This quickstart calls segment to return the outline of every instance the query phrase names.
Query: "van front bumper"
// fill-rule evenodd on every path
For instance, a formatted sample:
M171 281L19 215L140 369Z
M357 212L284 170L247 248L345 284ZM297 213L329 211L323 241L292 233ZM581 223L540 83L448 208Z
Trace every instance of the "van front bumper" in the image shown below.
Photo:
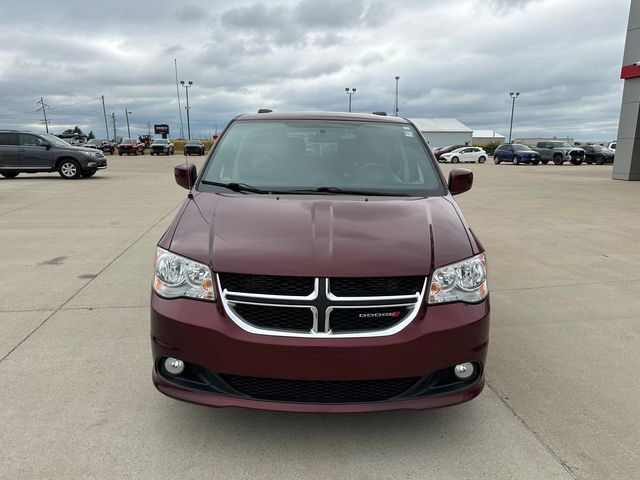
M237 407L298 412L358 412L403 409L427 409L462 403L477 396L484 387L484 370L489 334L489 299L473 305L459 303L440 305L422 306L416 318L401 331L388 336L344 338L297 338L254 334L241 329L225 313L219 301L214 303L187 299L165 299L151 293L151 339L153 359L153 382L158 390L171 397L188 402L217 407ZM475 366L474 376L462 381L453 375L453 366L467 362ZM187 369L179 375L172 375L163 367L165 358L177 358L185 363Z

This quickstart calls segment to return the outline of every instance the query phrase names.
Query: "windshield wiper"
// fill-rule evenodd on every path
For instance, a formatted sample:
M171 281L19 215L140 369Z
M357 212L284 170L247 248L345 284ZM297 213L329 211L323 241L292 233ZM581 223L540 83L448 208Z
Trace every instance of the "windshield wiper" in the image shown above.
M310 189L288 190L282 193L319 193L340 194L347 195L370 196L394 196L402 197L411 195L404 193L398 193L375 191L351 189L343 189L338 187L326 186L322 186L314 189Z
M271 190L264 190L245 183L232 182L228 183L210 181L206 180L202 180L201 183L208 185L211 185L224 187L235 192L248 192L261 194L278 193L282 193Z

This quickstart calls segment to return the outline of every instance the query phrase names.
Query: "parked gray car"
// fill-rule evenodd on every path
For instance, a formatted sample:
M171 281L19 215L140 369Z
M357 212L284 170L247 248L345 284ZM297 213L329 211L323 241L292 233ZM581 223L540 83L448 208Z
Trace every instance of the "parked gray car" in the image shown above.
M585 151L581 148L573 147L564 141L544 141L542 142L538 142L536 146L530 148L540 154L542 163L547 164L551 161L557 165L562 165L565 161L569 161L572 165L579 165L585 160Z
M75 147L51 134L37 134L13 130L0 130L0 175L9 178L13 178L22 173L53 172L57 171L64 179L73 179L81 176L90 177L95 174L97 170L107 168L107 161L102 151L96 149L81 147Z

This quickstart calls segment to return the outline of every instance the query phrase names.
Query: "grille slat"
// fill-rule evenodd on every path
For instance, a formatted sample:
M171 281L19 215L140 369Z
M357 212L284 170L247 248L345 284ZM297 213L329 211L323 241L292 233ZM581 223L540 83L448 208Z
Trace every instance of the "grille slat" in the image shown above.
M304 331L309 332L313 327L313 312L308 308L296 308L269 306L246 304L235 304L233 307L235 312L254 326L267 329L276 330Z
M278 401L316 403L350 403L380 401L388 400L401 395L417 383L420 377L416 377L374 380L338 381L319 381L276 379L220 374L220 377L234 389L240 393L256 399Z
M330 278L330 290L333 295L340 297L356 297L413 295L417 292L421 292L424 281L424 277L410 276L408 277L365 277L359 278L355 277L335 278Z
M274 276L260 275L250 275L226 273L219 273L222 288L232 292L238 292L256 294L278 295L287 296L307 296L314 292L315 278L309 277Z

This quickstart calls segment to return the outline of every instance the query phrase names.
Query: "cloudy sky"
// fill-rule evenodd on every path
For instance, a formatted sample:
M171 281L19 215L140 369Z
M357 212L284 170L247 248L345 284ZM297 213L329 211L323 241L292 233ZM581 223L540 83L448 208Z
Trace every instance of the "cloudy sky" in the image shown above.
M346 111L349 100L344 87L355 87L353 111L394 110L395 76L399 76L399 115L406 117L455 117L473 129L493 129L508 135L511 106L510 91L519 91L514 118L514 136L571 136L583 140L608 140L616 137L623 82L619 79L630 0L234 0L132 1L114 0L3 0L0 18L0 128L24 128L44 132L43 118L36 102L44 97L52 133L77 125L103 138L106 133L100 96L104 94L110 137L112 132L111 112L115 112L118 135L126 135L125 109L129 109L132 136L146 133L148 124L168 123L173 137L181 136L180 110L177 97L174 58L177 62L179 80L193 80L189 98L192 137L206 138L237 114L265 107L280 111L299 110ZM187 133L185 90L179 88L185 137Z

